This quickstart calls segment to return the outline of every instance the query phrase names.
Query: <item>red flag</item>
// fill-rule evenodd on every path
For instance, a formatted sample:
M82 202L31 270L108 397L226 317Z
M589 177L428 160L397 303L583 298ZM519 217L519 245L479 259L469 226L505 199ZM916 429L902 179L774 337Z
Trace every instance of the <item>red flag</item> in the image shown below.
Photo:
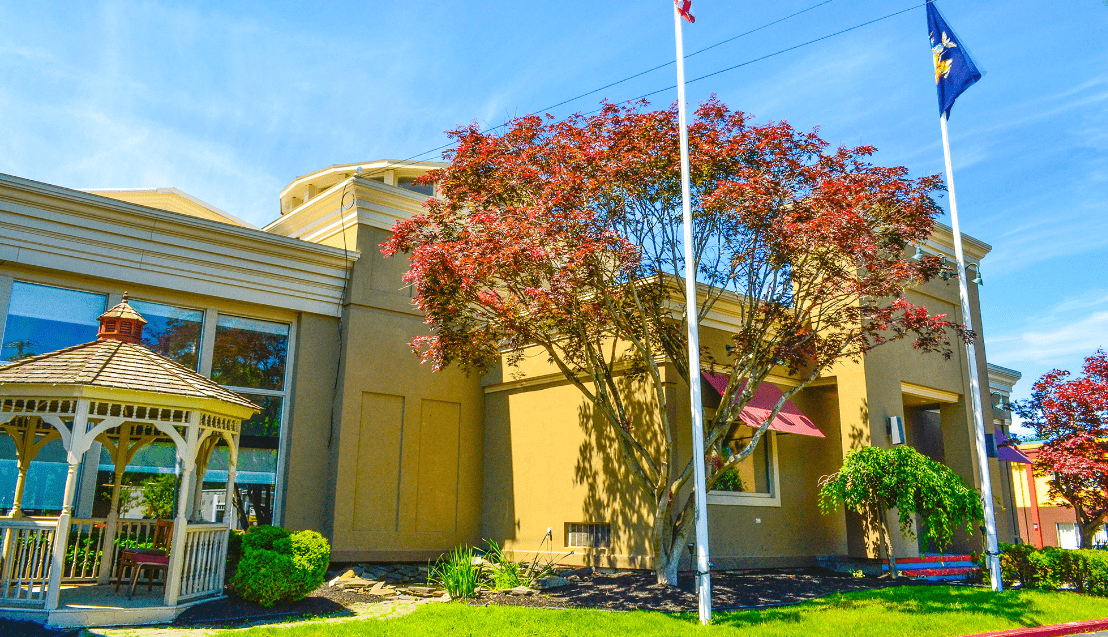
M677 9L681 16L690 23L695 23L695 18L691 12L691 0L674 0Z

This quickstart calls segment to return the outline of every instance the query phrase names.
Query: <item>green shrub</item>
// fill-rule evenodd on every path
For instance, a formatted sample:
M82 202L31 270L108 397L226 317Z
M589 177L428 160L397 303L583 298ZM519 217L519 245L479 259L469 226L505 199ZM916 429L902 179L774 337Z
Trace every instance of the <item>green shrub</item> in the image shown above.
M243 598L268 607L280 601L298 601L322 584L329 561L330 551L326 539L314 531L301 531L293 533L279 527L269 526L257 526L251 528L242 538L242 555L231 583L233 587Z
M1096 550L1067 550L1054 547L1047 547L1037 550L1028 545L1002 545L1002 573L1006 582L1020 581L1024 587L1052 591L1061 588L1069 588L1077 592L1103 596L1108 596L1108 553Z
M720 474L713 488L713 490L735 492L741 492L745 491L745 486L741 478L735 469L728 469Z
M242 557L244 532L239 530L229 530L226 567L226 571L229 577L233 576Z
M475 596L477 587L482 578L483 566L479 560L475 560L476 555L474 549L468 546L462 546L454 549L449 553L439 558L429 569L429 584L444 588L452 598L471 598Z
M1095 595L1108 596L1108 553L1102 550L1084 549L1075 552L1085 564L1084 575L1085 579L1082 591Z
M1063 574L1062 561L1065 550L1054 547L1046 547L1033 553L1029 557L1029 561L1033 574L1033 587L1044 590L1055 590L1065 585Z
M1005 583L1010 585L1018 580L1024 588L1031 588L1035 586L1035 571L1030 561L1030 556L1037 551L1033 545L1025 544L1000 544L1002 577Z

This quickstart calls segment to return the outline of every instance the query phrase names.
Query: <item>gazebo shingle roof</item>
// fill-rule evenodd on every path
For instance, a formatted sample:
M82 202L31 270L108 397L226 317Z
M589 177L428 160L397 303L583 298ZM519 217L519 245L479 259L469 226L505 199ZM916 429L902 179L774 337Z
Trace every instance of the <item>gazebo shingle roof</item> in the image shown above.
M94 386L216 399L260 411L259 407L245 398L224 388L191 370L140 345L116 340L103 339L20 360L0 367L0 385L12 383Z

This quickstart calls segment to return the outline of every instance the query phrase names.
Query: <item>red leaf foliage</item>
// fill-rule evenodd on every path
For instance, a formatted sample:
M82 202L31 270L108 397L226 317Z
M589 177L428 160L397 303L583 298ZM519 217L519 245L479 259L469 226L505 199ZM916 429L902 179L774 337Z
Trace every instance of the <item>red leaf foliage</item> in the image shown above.
M1071 377L1070 372L1056 369L1044 375L1034 384L1030 400L1014 403L1014 408L1044 442L1039 451L1035 466L1037 473L1051 477L1049 496L1064 501L1075 510L1082 533L1083 544L1088 545L1094 530L1108 518L1108 356L1102 349L1085 359L1081 376Z
M656 525L676 519L672 529L655 528L655 548L663 566L678 558L687 532L689 501L673 516L674 499L691 474L691 462L677 466L671 418L659 365L667 360L687 382L690 377L685 330L680 168L676 106L654 112L641 104L605 105L597 114L560 120L529 115L512 121L502 134L483 133L476 124L449 132L458 145L447 156L451 164L422 178L437 183L441 198L429 200L424 214L396 224L383 252L408 254L410 268L404 279L415 288L415 302L424 313L431 333L412 342L417 353L437 370L451 364L480 372L540 349L587 397L599 416L611 425L612 447L656 504ZM757 385L775 368L786 367L805 386L838 360L858 357L884 342L908 338L922 351L951 355L950 332L969 338L964 329L907 302L904 291L939 274L939 259L907 259L906 248L929 237L939 210L931 195L943 187L937 176L909 179L907 169L869 164L873 147L829 149L816 132L799 132L784 122L757 124L713 99L698 107L689 129L696 270L701 289L693 305L698 321L720 307L731 317L726 352L707 352L707 358L730 369L730 385L706 433L706 457L716 459ZM751 452L775 411L746 448L713 466L710 483ZM628 391L627 378L647 381L654 404L633 410L641 395Z

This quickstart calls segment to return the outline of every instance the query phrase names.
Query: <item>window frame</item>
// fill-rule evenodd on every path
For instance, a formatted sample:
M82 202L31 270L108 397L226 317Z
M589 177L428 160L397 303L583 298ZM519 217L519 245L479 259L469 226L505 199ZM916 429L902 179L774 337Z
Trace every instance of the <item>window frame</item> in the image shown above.
M2 275L0 279L0 304L2 304L2 314L0 314L0 350L4 349L2 341L6 341L7 318L11 310L12 297L14 293L14 287L17 283L100 296L104 296L104 308L101 313L113 306L114 295L110 290L96 289L87 289L73 286L68 282L61 284L48 280L42 280L24 275L18 276ZM0 361L1 365L8 361ZM92 340L96 339L95 334Z
M200 321L200 328L199 341L196 355L197 359L195 368L191 370L210 379L210 370L206 373L202 372L201 368L203 364L203 355L206 347L207 327L207 322L209 318L209 314L206 307L197 307L161 301L152 300L142 297L136 297L129 300L132 302L136 301L140 303L145 303L198 312L201 314ZM141 311L135 308L141 315Z
M220 386L239 394L252 394L278 397L282 399L275 472L273 511L273 524L283 523L283 509L286 486L284 478L288 452L288 420L292 391L291 386L294 366L297 328L299 323L297 319L287 321L250 315L240 312L225 312L211 310L211 338L202 340L202 360L206 362L206 371L204 375L210 379L214 365L214 350L219 316L224 316L262 321L287 325L289 329L288 339L286 347L284 376L281 390L259 389L226 385ZM205 325L209 314L205 314Z
M178 295L162 296L156 293L148 295L140 292L134 298L146 302L203 311L200 348L196 372L210 380L214 353L215 333L219 316L223 315L289 325L289 332L282 390L273 390L227 387L234 391L282 397L281 419L274 487L274 524L283 523L283 509L286 487L285 475L289 443L289 418L294 390L292 386L296 356L297 335L300 322L299 312L281 312L281 317L261 316L254 313L231 310L225 312L220 304L181 304ZM14 283L19 282L94 294L105 296L105 310L119 303L122 297L122 290L115 285L97 283L93 281L79 281L63 277L46 276L27 272L0 275L0 336L4 333Z
M778 450L777 431L767 430L763 439L769 447L771 460L770 465L771 475L770 493L737 492L712 490L707 493L707 504L713 505L764 507L781 507L779 457Z

